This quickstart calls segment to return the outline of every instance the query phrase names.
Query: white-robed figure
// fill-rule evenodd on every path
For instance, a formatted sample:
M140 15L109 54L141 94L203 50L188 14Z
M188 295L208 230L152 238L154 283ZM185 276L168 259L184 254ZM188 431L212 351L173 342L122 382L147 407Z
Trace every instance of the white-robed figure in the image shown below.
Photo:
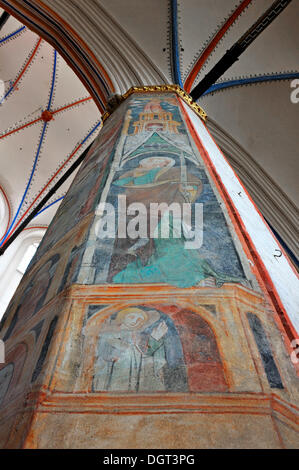
M186 389L186 378L182 370L183 365L181 344L178 348L179 337L173 338L173 333L158 311L134 307L130 307L122 310L113 316L106 320L101 331L97 347L97 354L93 384L93 391L130 391L134 392L143 391L168 391L171 386L171 375L176 382L175 389ZM172 353L173 346L177 351ZM173 341L177 344L172 345Z

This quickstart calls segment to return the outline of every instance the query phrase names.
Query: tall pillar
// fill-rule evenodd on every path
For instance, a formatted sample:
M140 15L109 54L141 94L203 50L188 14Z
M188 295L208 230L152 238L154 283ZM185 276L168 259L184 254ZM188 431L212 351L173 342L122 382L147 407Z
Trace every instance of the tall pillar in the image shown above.
M287 259L244 189L204 126L205 113L177 86L132 88L122 97L116 110L106 118L100 134L76 176L24 277L2 321L1 336L5 344L6 362L0 366L0 447L49 448L147 448L296 447L298 443L298 378L296 374L296 357L292 352L298 322L295 312L298 279Z

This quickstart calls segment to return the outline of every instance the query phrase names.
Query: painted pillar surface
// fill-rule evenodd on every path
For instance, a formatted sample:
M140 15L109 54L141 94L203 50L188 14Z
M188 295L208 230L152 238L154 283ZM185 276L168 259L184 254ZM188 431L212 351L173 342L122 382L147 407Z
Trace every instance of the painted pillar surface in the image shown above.
M107 120L57 212L2 321L0 334L6 349L5 363L0 365L0 446L33 448L78 447L130 448L137 447L187 448L220 447L298 447L298 381L295 358L289 345L296 336L296 316L291 317L294 299L287 299L287 289L283 283L289 283L296 294L294 273L286 260L280 261L277 277L263 247L271 235L246 193L210 136L203 122L176 92L132 93ZM258 235L250 226L250 221L257 227Z

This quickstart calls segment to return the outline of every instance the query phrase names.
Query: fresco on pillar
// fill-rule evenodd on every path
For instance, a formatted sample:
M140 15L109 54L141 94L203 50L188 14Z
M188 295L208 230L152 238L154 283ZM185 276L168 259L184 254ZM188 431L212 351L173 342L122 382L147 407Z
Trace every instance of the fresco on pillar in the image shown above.
M95 227L97 236L97 244L91 264L96 267L95 277L92 283L127 284L153 283L173 285L179 287L205 286L220 287L225 281L249 285L219 200L212 186L200 156L191 141L180 112L178 101L175 95L134 95L129 101L128 108L124 119L126 123L123 129L124 138L119 140L114 159L111 178L101 200L106 206Z
M118 112L115 112L105 127L101 129L100 135L96 140L76 175L67 193L49 227L35 255L30 264L31 267L34 264L50 249L57 243L85 217L94 210L97 203L97 196L102 192L102 183L106 179L107 175L122 122L121 117Z
M96 312L91 313L84 328L85 343L83 355L81 362L83 372L80 379L79 389L88 389L92 392L133 392L137 393L148 392L205 392L212 391L223 392L228 391L228 383L221 356L215 335L209 324L202 316L188 308L183 308L177 305L153 304L148 303L117 309L107 316L99 306Z
M24 287L16 305L12 302L7 310L0 323L0 337L5 342L11 338L13 338L21 332L26 335L30 321L36 316L43 306L53 279L55 277L57 268L60 260L60 255L57 253L48 258L33 274L21 281Z
M0 323L0 338L5 341L12 340L20 335L25 336L34 325L39 323L41 319L44 315L43 310L45 305L72 283L76 276L81 260L86 240L86 235L89 225L89 218L83 220L76 228L75 233L70 232L57 244L50 250L36 263L32 267L23 277L19 285L15 295L12 299Z
M24 365L28 352L28 346L23 342L17 344L8 354L6 358L6 362L0 364L0 409L9 403L6 402L9 400L11 394L14 394L18 383L23 372Z

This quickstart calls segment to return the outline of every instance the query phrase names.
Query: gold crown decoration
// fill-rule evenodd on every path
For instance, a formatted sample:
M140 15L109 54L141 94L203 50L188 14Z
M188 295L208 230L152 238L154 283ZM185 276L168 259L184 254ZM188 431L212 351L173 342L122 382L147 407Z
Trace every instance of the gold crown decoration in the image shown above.
M102 117L103 124L117 107L130 96L135 93L151 93L156 92L165 93L176 93L203 121L206 121L207 113L195 102L193 100L190 95L186 92L178 85L148 85L144 86L138 87L135 86L131 87L127 92L122 95L115 95L108 103L106 111Z

